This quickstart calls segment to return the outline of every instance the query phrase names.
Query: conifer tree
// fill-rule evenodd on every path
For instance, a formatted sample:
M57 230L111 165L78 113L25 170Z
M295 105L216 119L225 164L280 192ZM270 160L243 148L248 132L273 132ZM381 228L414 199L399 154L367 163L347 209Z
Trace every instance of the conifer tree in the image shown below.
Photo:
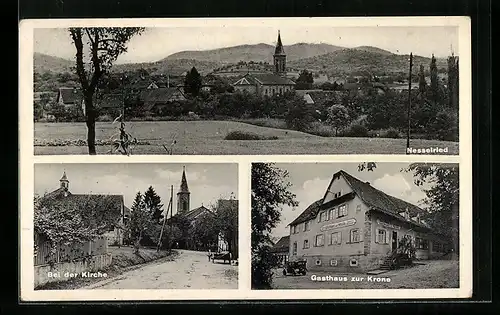
M458 104L459 90L459 81L458 62L458 58L452 54L448 59L448 86L449 104L450 108L458 110L459 106Z
M439 103L439 94L438 75L438 71L436 63L436 59L434 55L432 55L430 66L430 76L431 82L430 86L432 101L433 101L435 105Z
M146 210L150 215L150 217L153 223L158 224L162 223L163 216L162 211L163 213L163 205L161 202L161 197L157 194L152 186L149 186L149 187L144 194L144 201L146 209Z
M185 92L192 95L193 96L198 96L202 86L202 81L201 76L195 67L193 67L186 75L184 82L185 90Z

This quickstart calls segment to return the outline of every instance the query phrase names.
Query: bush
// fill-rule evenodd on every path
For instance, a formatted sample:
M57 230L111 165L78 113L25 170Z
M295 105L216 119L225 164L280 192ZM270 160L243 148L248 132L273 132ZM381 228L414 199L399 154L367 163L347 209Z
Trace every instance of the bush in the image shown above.
M439 112L430 124L428 131L430 136L437 140L452 141L458 141L458 114L455 110L446 109Z
M368 129L364 126L360 124L354 124L350 126L350 128L342 135L350 137L369 137L369 133Z
M400 134L399 130L395 129L397 128L391 128L384 130L380 133L380 137L385 138L389 138L396 139L400 138Z
M227 134L224 139L227 140L275 140L279 138L275 136L268 137L258 135L253 133L240 131L232 131Z

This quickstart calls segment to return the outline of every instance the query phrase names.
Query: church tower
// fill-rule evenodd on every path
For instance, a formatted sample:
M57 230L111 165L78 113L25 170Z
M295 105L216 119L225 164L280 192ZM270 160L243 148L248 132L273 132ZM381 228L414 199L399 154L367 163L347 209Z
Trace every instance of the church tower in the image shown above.
M59 181L60 181L60 188L67 190L69 189L69 180L68 180L65 172L64 171L63 175Z
M190 210L190 194L187 182L185 171L185 167L183 167L183 171L182 176L180 188L179 192L177 194L177 214L179 214L187 212Z
M286 54L285 54L280 35L280 33L278 30L278 38L277 43L273 57L274 61L274 70L275 74L282 76L286 76Z

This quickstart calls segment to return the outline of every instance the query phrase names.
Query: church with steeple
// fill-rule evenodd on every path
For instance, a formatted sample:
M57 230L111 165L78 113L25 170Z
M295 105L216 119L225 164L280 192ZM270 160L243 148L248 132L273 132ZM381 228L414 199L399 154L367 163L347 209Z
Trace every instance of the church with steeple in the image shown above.
M282 42L280 33L278 30L278 37L273 56L273 71L265 73L248 73L236 80L232 85L236 91L244 92L245 91L253 94L257 94L265 96L272 96L278 94L285 94L283 93L294 91L295 82L287 77L286 54Z

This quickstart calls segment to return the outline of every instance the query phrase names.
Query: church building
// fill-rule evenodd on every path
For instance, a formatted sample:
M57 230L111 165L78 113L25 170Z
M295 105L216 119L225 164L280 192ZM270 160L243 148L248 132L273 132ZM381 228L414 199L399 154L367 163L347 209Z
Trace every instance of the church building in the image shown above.
M236 81L232 84L235 90L241 92L246 91L250 93L255 94L270 96L277 94L282 94L294 90L295 82L288 78L287 79L286 56L279 32L278 30L278 38L273 57L273 72L266 73L252 74L248 73Z
M308 270L341 271L366 271L383 268L387 257L396 251L403 237L411 239L416 249L415 255L417 259L431 259L440 257L445 255L449 244L442 235L421 218L425 211L417 206L387 194L342 170L333 175L330 183L323 197L309 205L297 218L290 223L289 256L291 261L306 260Z
M227 199L219 199L213 210L209 209L202 204L201 206L195 208L191 208L191 193L188 184L185 166L182 173L181 182L177 193L176 208L176 212L173 218L180 217L187 219L191 226L199 224L199 219L207 215L215 215L215 212L222 207L231 207L238 210L238 201L233 199L225 200ZM180 240L179 245L180 248L195 250L209 250L205 248L201 248L199 244L194 240L189 239L187 240ZM217 242L212 250L219 251L227 251L230 245L219 236ZM231 240L231 247L233 254L233 258L237 258L238 247L237 246L237 239Z

